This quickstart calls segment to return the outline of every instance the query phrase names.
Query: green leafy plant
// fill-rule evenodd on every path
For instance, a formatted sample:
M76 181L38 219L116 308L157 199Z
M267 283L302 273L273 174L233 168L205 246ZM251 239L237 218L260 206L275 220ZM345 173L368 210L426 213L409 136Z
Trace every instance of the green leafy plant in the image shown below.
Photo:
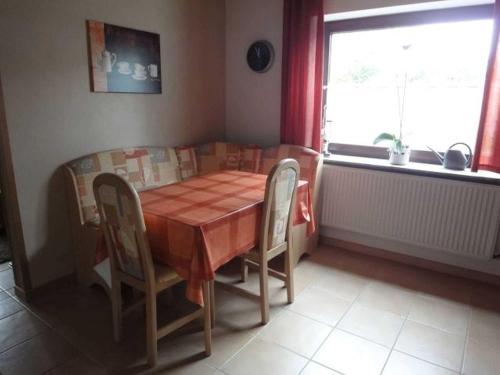
M377 144L383 141L389 141L391 142L390 149L392 152L400 154L404 154L408 148L408 146L404 145L403 142L402 137L398 137L394 134L386 133L382 133L376 137L373 143L373 144Z

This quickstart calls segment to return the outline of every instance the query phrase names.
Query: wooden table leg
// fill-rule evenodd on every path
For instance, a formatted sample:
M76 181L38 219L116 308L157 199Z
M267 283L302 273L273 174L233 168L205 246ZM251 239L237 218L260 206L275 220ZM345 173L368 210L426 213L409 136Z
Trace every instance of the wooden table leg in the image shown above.
M209 281L210 299L210 307L211 325L213 329L215 325L215 284L214 280L210 280L212 281Z
M205 349L206 355L210 357L212 350L212 345L211 330L212 326L211 319L211 313L210 282L204 281L203 284L203 294L205 305L203 308L204 322L204 327Z

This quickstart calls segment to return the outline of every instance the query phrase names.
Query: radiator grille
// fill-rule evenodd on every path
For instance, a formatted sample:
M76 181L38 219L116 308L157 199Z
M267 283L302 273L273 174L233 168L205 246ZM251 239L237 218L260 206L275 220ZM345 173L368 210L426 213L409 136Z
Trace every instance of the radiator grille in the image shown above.
M463 182L441 179L334 166L326 166L323 173L323 201L321 220L322 225L400 241L430 248L478 258L493 258L500 216L500 188L490 185Z

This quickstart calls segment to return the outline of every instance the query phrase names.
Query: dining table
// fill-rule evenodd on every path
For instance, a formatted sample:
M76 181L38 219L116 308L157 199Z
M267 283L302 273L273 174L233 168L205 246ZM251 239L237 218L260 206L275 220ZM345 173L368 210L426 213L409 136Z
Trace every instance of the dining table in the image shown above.
M140 199L153 258L157 262L170 266L187 282L186 297L194 303L203 305L202 282L214 280L217 269L234 258L244 254L259 244L261 215L264 199L267 175L234 170L224 170L192 177L179 182L139 192ZM307 233L313 233L315 226L308 181L299 180L293 212L293 225L307 223Z

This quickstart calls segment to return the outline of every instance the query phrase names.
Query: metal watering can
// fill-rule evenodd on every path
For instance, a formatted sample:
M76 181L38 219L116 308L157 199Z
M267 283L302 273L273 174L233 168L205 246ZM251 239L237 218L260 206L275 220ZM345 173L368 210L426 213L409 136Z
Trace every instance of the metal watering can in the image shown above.
M467 144L459 142L454 144L448 148L443 157L437 152L428 146L427 147L438 157L445 169L460 170L465 170L468 166L469 168L472 157L472 150ZM469 154L467 158L460 150L453 150L452 148L458 145L463 145L467 147Z

